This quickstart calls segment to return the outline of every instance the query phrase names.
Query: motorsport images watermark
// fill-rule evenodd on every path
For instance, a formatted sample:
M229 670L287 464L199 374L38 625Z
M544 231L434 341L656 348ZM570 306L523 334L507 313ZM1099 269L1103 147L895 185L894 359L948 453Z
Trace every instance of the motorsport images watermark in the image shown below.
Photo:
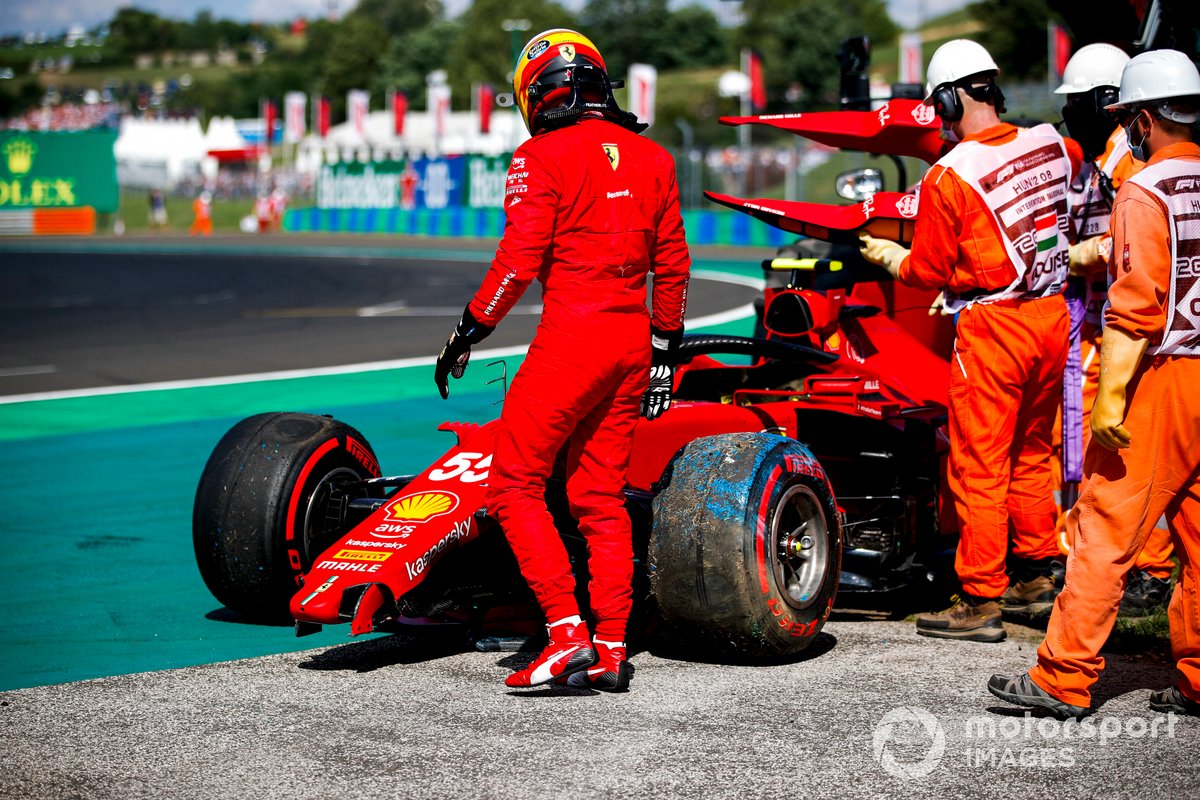
M961 736L955 736L953 748L948 750L946 730L936 716L919 707L899 707L886 713L873 731L873 755L884 771L896 778L925 778L945 761L949 767L997 768L1012 767L1046 769L1068 768L1075 765L1075 743L1095 741L1104 746L1114 739L1173 738L1176 720L1174 713L1154 714L1152 718L1100 716L1062 721L1049 717L1033 717L1027 712L1021 717L997 717L990 715L968 717L962 724Z

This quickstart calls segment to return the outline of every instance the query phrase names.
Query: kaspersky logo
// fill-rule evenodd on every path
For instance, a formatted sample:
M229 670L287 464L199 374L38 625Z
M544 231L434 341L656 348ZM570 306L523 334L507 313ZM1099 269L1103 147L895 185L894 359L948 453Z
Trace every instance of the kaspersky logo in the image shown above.
M452 493L441 491L427 491L404 496L390 503L387 508L388 520L400 522L422 522L448 513L455 509L459 503L459 498Z
M11 140L4 146L4 152L9 172L16 176L23 176L31 170L34 157L38 149L34 142L26 138L19 137Z

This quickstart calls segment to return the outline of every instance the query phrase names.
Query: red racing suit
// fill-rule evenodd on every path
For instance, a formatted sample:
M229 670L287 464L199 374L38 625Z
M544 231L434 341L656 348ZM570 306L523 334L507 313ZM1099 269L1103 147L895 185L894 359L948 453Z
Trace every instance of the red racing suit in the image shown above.
M672 332L682 330L690 265L672 157L658 145L606 120L586 117L572 125L534 136L515 151L507 178L505 231L489 271L468 308L477 321L493 327L536 278L542 285L543 314L525 360L512 383L502 411L489 485L488 512L500 522L526 579L550 622L578 613L571 565L544 499L545 483L560 452L566 445L566 487L570 510L588 544L591 602L597 638L622 642L631 605L633 560L630 521L624 506L623 492L641 396L649 382L651 327ZM646 307L647 275L653 271L652 318Z

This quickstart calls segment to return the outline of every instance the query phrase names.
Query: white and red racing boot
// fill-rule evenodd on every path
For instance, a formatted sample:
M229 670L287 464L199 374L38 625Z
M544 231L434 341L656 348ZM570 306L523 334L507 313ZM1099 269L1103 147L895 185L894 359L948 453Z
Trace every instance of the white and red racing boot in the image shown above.
M625 642L614 642L594 639L593 643L599 659L595 665L570 675L566 681L568 685L576 687L588 687L605 691L620 692L627 691L634 672L634 666L627 661Z
M504 680L508 687L531 687L546 684L593 666L597 661L597 653L593 647L587 627L579 616L575 615L547 625L550 641L544 650L524 669L511 674Z

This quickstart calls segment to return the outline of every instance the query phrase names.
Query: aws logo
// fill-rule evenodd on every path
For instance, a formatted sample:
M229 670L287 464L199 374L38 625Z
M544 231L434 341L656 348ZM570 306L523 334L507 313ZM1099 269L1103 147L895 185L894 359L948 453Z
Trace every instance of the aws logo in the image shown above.
M388 520L400 522L423 522L435 517L446 514L454 510L459 505L459 498L453 493L441 491L428 491L404 496L393 501L387 506Z
M37 146L29 139L19 137L11 140L4 146L4 153L7 160L8 170L15 176L21 176L27 174L31 169L34 156L37 151Z

